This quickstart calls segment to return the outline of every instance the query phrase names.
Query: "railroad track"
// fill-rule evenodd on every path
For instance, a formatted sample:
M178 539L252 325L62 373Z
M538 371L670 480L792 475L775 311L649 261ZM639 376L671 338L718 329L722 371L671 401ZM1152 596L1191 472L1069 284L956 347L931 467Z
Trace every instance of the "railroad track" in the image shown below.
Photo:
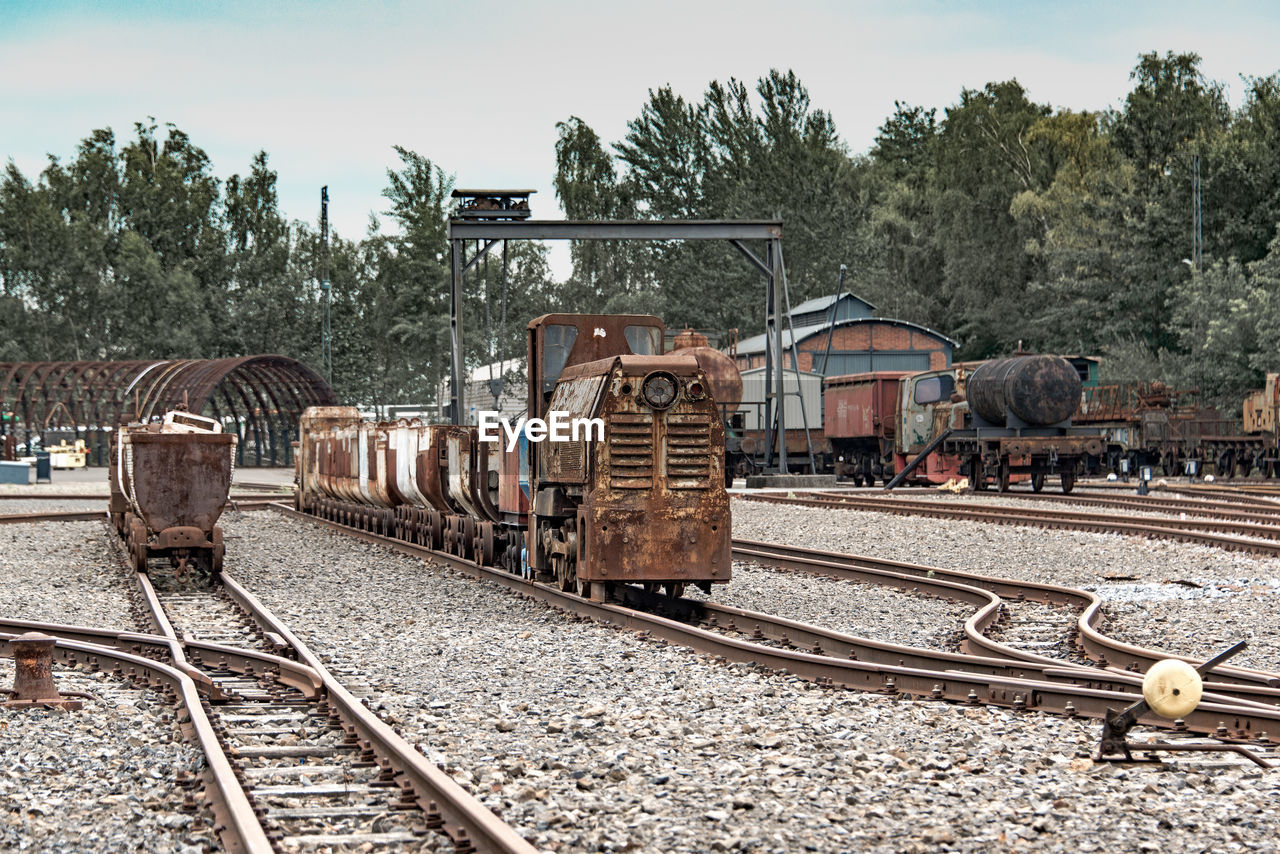
M927 517L1100 533L1114 533L1156 539L1166 539L1270 556L1280 556L1280 518L1273 524L1216 521L1211 519L1184 519L1176 517L1154 517L1127 520L1112 514L1040 509L984 504L958 504L924 500L863 497L837 493L764 493L740 495L741 499L766 503L790 504L828 509L841 509Z
M736 541L735 557L806 571L855 577L970 603L975 609L965 626L965 652L919 649L862 639L779 618L705 602L656 598L637 590L625 589L626 604L594 602L444 553L312 517L278 504L278 511L496 582L514 593L588 617L733 660L791 673L814 682L902 696L1094 717L1129 704L1138 696L1140 676L1115 667L1084 667L1009 645L1009 635L990 630L1014 601L1043 599L1068 608L1092 599L1083 591L991 579L923 567ZM223 693L226 702L200 705L203 710L243 706L256 699L265 714L298 715L301 702L281 703L284 688L273 690L261 680L283 682L305 696L309 687L342 716L342 744L354 733L361 755L371 748L378 730L390 731L349 692L337 685L310 652L225 573L221 579L228 596L251 614L262 634L233 614L214 619L205 630L215 639L195 640L191 631L117 638L120 643L150 643L154 655L176 661L170 669L196 683L178 668L186 668L206 680L205 693ZM1275 702L1274 675L1224 667L1206 687L1206 699L1174 729L1266 747L1265 734L1280 732L1280 709ZM407 804L410 788L417 806L452 823L445 809L426 800L442 796L421 790L407 770L375 751L378 779L388 774ZM189 608L202 613L216 609L167 590L154 594L159 602L176 594L178 600L151 613L175 613L180 627ZM294 650L299 662L270 653L217 643L216 639L241 643L250 635L277 651ZM1114 644L1081 618L1082 643ZM463 829L464 845L486 850L507 850ZM1117 660L1123 652L1153 660L1164 655L1115 644ZM264 810L250 784L241 793L252 809ZM453 782L411 750L408 760ZM283 839L268 819L262 835ZM230 840L227 818L216 819L221 833ZM223 728L222 739L228 741L227 723L210 722L209 729ZM303 720L333 718L308 710ZM1142 723L1169 726L1149 714Z
M220 575L221 589L214 591L161 575L158 588L147 573L133 573L138 584L134 613L152 627L153 633L119 632L26 621L0 620L0 639L6 641L23 632L39 631L55 637L57 659L97 668L110 663L114 673L162 691L177 707L184 734L204 752L208 767L200 800L214 815L214 830L228 851L435 850L441 843L430 835L445 833L456 850L533 854L533 847L368 709L357 693L341 684L291 631L227 573Z
M820 684L908 696L1102 718L1108 710L1126 706L1140 695L1141 676L1115 667L1086 667L1017 650L986 636L982 630L994 623L1005 605L998 594L920 568L920 574L902 573L888 583L884 568L859 568L856 557L836 556L844 561L823 561L783 548L770 554L755 544L735 543L735 557L847 577L862 575L905 589L972 602L978 608L966 624L966 652L914 648L864 639L768 615L695 600L671 600L622 585L619 603L593 601L446 553L306 514L284 504L275 504L278 512L487 579L517 594L575 614L723 658L791 673ZM1208 683L1206 700L1177 724L1179 729L1239 741L1269 739L1268 733L1280 733L1280 676L1237 668L1223 668L1223 680ZM1119 656L1150 662L1169 656L1105 639L1092 626L1092 618L1080 621L1092 643L1095 636ZM1065 605L1086 592L1039 585ZM1170 724L1148 713L1141 721L1157 727ZM979 650L995 650L999 655L980 654Z
M1252 503L1217 500L1210 498L1185 497L1178 494L1118 495L1084 491L1077 491L1067 495L1011 490L1003 496L1030 502L1076 506L1094 506L1113 510L1134 511L1150 513L1174 513L1236 521L1280 525L1280 504L1273 502ZM919 492L894 490L893 497L905 500L944 502L934 490ZM822 497L843 498L855 493L822 490L804 493Z

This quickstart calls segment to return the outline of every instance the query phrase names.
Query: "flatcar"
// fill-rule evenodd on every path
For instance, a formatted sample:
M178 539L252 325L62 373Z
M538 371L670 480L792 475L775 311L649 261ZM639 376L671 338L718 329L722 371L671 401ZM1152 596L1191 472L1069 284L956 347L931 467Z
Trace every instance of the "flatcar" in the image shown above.
M691 583L706 590L731 578L729 504L724 482L724 427L708 378L695 354L663 353L664 324L653 316L548 314L528 324L528 403L525 418L493 435L476 425L434 425L415 420L366 422L350 407L311 408L302 415L297 463L297 505L304 511L424 544L597 598L607 598L615 584L640 584L675 596ZM557 441L546 435L547 424L581 424L587 428Z
M113 525L125 541L136 571L147 571L149 557L168 557L179 576L193 569L206 574L221 572L225 550L221 528L216 524L229 497L237 437L224 432L218 421L177 409L166 414L161 422L125 425L111 435L109 476L110 486L109 512Z
M908 476L921 483L939 483L966 476L972 488L980 490L992 484L1005 491L1017 480L1029 480L1035 492L1041 490L1048 475L1060 476L1063 492L1070 492L1085 460L1102 452L1099 430L1072 426L1071 417L1080 396L1080 380L1074 368L1060 356L1021 356L921 373L875 372L827 378L824 393L824 433L832 445L838 473L870 486L878 478L888 483Z

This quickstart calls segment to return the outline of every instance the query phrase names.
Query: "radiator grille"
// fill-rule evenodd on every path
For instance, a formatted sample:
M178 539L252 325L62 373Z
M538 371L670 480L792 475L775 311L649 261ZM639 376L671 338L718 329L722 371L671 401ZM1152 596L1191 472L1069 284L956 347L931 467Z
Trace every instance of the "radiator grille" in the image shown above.
M668 414L666 429L666 472L669 487L673 489L703 489L708 488L711 468L711 447L710 424L706 415L693 413L687 414Z
M551 470L555 479L567 482L582 482L584 475L584 465L583 442L551 442L545 443L551 458Z
M653 416L649 413L619 413L614 415L609 427L610 487L628 489L652 488L654 473Z

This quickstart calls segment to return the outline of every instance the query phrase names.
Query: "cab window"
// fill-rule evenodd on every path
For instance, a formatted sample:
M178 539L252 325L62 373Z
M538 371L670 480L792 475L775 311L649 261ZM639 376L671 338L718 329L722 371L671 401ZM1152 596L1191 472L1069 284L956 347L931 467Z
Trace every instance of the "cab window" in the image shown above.
M951 375L938 375L931 377L924 378L916 382L913 395L914 404L930 404L949 399L955 388L954 379Z
M624 328L625 337L632 353L636 355L660 355L662 343L661 332L658 327L650 326L629 325Z
M542 358L543 381L543 393L552 392L561 374L578 335L578 330L576 326L560 324L548 324L542 328L543 351Z

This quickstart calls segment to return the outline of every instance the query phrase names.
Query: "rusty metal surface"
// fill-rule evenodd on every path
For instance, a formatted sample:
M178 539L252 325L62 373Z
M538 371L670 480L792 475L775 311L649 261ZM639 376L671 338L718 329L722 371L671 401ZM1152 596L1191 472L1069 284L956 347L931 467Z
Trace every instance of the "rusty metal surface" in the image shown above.
M892 439L895 434L898 408L899 379L910 372L887 371L828 378L825 382L823 434L829 439L860 438Z
M51 664L55 639L40 631L30 631L14 637L10 642L15 664L14 684L9 701L0 703L0 707L15 708L36 706L55 707L71 710L80 710L83 704L79 701L65 698L58 691L54 683Z
M995 426L1005 426L1010 412L1028 426L1052 425L1069 419L1079 404L1081 397L1081 382L1078 372L1063 357L1043 355L1019 356L982 363L969 374L966 384L966 394L973 412Z
M129 442L132 447L131 493L137 508L150 529L155 532L178 526L195 527L206 533L211 531L220 516L229 494L232 472L231 444L236 440L232 434L168 434L129 429Z
M266 355L210 360L0 363L0 397L17 413L19 426L26 436L39 435L47 428L74 430L88 442L90 465L106 465L108 431L130 420L146 420L186 403L192 411L223 421L239 431L238 465L288 465L292 458L290 443L296 436L298 418L307 406L336 404L333 391L323 379L303 363L283 356Z
M711 395L717 404L727 408L729 412L736 411L743 397L743 382L741 374L734 360L719 350L705 346L705 337L702 345L689 345L681 346L680 336L677 336L672 352L692 355L706 378Z
M626 336L627 327L647 327L656 330L656 350L651 355L661 355L665 327L659 318L649 315L603 315L547 314L534 319L528 324L528 368L529 374L527 412L530 417L542 417L546 411L546 403L556 377L548 377L547 354L543 352L543 329L550 326L564 326L576 328L577 334L572 346L567 353L559 376L574 366L615 356L635 354Z
M605 441L588 443L584 450L590 457L583 500L578 512L578 578L584 582L635 581L694 581L729 582L731 575L729 544L731 522L723 473L723 428L716 403L707 395L689 395L689 386L706 381L693 358L685 365L663 360L662 369L678 383L677 395L667 409L657 410L639 401L644 380L653 373L649 358L619 356L608 369L604 392L596 411L606 424Z

